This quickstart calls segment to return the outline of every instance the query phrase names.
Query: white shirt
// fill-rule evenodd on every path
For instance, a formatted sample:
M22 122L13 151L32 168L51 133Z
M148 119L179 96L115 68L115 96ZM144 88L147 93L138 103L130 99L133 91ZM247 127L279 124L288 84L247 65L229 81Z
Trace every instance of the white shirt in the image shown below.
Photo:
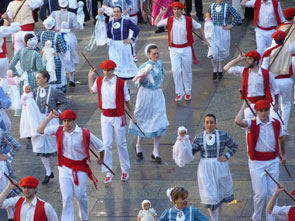
M249 70L248 85L248 92L247 96L249 97L264 96L264 82L262 72L260 67L258 73L253 72L251 69ZM270 73L269 76L269 83L271 92L275 95L279 94L279 89L275 81L274 77L272 73ZM242 77L243 75L243 71L245 67L239 66L232 66L228 71L228 73L238 76Z
M262 0L261 1L261 5L258 17L257 25L265 28L273 26L278 26L275 15L272 2L273 1L269 0L266 2L265 2ZM279 2L278 5L278 12L280 19L282 23L285 21L280 4ZM246 3L246 7L250 7L254 8L254 7L256 0L251 0L247 2Z
M175 44L183 44L187 43L187 37L186 24L186 20L184 15L183 14L180 18L180 19L173 18L172 32L171 36L172 34L171 42ZM168 17L158 22L157 27L160 27L167 26ZM193 19L192 20L192 29L195 30L200 29L201 27L201 25Z
M87 157L84 146L83 141L82 129L77 125L76 124L74 131L70 133L69 133L64 130L63 131L63 156L72 160L82 160ZM90 145L94 147L98 152L102 152L104 150L104 146L101 140L100 140L94 135L90 132ZM60 125L53 125L45 128L44 133L44 135L56 135L56 132L59 126Z
M101 91L102 107L104 109L116 109L116 86L117 78L115 74L114 76L111 80L107 80L105 76L103 80L102 81ZM128 90L128 88L125 81L124 86L124 97L125 101L129 101L130 100L130 96ZM97 79L96 79L91 89L95 93L97 93L97 82L96 84Z
M269 116L269 120L267 123L263 123L258 116L256 119L256 125L260 125L259 134L258 140L256 144L255 150L261 152L275 152L276 146L273 124L271 123L275 120L273 118ZM245 119L248 123L248 125L247 130L250 131L251 123L252 123L251 119ZM282 135L282 127L280 127L280 132L279 137L283 136Z
M261 65L262 68L268 70L270 63L270 57L268 56L269 57L264 57ZM295 52L295 42L291 42L288 46L289 48L290 54L294 54ZM271 48L277 45L278 44L274 44L272 45L264 51L266 51Z
M27 203L26 200L26 198L21 207L20 220L21 221L33 221L34 217L35 209L37 201L37 197L35 197L31 203ZM44 206L46 215L48 221L58 221L58 218L56 213L52 206L48 203L46 201ZM6 209L11 208L15 208L15 206L17 202L20 198L20 196L16 196L18 197L14 197L6 199L4 201L1 208Z
M292 206L281 206L283 207L277 206L275 205L272 212L272 215L279 219L281 221L288 221L288 214L291 207Z
M12 22L10 26L1 26L0 29L0 37L7 37L21 30L20 25L16 22Z
M29 7L33 10L41 7L44 3L44 1L42 0L30 0L26 1L28 2ZM14 15L13 15L11 10L10 8L12 7L10 3L9 3L7 7L8 17L9 15L10 19L13 19Z

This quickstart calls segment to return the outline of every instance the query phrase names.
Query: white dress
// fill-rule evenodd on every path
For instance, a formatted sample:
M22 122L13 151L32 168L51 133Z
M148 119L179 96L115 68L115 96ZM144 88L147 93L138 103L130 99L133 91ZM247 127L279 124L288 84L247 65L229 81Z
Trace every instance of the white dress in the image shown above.
M143 210L145 209L140 210L137 217L138 217L142 220L140 221L152 221L156 220L153 218L158 215L157 214L153 208L148 209L150 210Z
M206 21L205 20L204 27L204 34L206 38L210 45L209 49L208 50L208 58L211 58L215 60L218 54L218 44L217 46L215 42L216 40L215 30L214 32L215 27L211 19Z
M38 135L37 131L36 133L37 128L42 121L41 114L39 109L33 97L33 93L32 92L28 93L23 92L22 99L26 103L22 105L22 110L20 122L20 138L32 137Z
M107 36L107 32L105 20L105 16L101 15L103 16L96 16L97 19L95 27L95 41L97 46L102 46L109 42Z
M46 41L45 46L42 50L43 53L42 58L43 61L46 65L46 70L49 72L50 76L49 83L57 80L56 75L55 69L56 69L54 58L54 56L55 50L50 46L52 45L48 46Z
M20 81L19 77L8 77L8 84L7 91L7 95L11 100L11 107L10 105L9 109L16 110L21 109L21 103L20 94L19 85Z
M190 162L194 159L194 156L192 154L192 147L189 139L189 135L185 135L184 137L178 136L176 141L173 147L173 159L178 166L181 167L186 166L184 165Z

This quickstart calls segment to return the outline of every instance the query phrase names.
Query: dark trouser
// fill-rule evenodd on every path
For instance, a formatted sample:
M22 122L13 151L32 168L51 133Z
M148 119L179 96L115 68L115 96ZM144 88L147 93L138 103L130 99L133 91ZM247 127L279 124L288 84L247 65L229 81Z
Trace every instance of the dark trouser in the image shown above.
M98 2L101 2L101 7L103 4L103 0L92 0L92 15L94 20L97 14L98 8Z
M83 11L85 15L85 17L84 21L86 21L90 20L90 17L88 9L86 0L78 0L81 1L84 3Z
M199 18L203 18L204 14L203 16L203 5L202 0L194 0L195 4L196 16ZM192 0L186 0L186 13L189 17L192 10Z
M53 11L58 10L59 8L58 4L58 0L45 0L43 5L41 7L40 12L39 16L40 14L40 18L43 22L48 16L47 15L47 11L49 16L52 12Z

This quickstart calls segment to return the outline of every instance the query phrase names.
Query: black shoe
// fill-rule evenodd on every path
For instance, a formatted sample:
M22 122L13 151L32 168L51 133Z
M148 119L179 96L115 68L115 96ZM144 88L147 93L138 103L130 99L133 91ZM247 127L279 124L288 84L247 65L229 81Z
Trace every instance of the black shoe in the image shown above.
M218 72L218 80L221 80L223 77L223 72Z
M213 72L213 78L211 79L216 80L217 78L217 72Z
M165 28L163 27L158 27L158 29L154 32L157 33L165 32Z
M151 155L151 159L155 160L155 162L160 164L162 161L163 160L159 157L155 157L153 153Z
M136 148L137 147L134 147L136 155L139 160L142 160L143 158L143 153L141 152L137 153Z
M75 87L76 85L73 81L69 81L69 86L71 87Z
M45 177L42 183L43 184L47 184L49 182L50 178L54 178L54 176L53 171L50 175L50 176L45 175Z

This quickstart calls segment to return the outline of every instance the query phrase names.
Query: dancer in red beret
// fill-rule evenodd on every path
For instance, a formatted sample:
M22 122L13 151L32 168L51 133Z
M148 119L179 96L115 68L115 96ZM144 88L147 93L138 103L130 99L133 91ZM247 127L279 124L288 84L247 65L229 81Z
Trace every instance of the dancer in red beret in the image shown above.
M292 79L293 73L292 56L295 52L295 41L287 45L284 42L287 35L286 31L277 30L272 36L275 42L271 47L264 52L262 59L262 63L261 67L264 69L270 71L274 75L276 83L279 89L280 99L280 107L284 124L282 125L283 129L283 135L289 135L288 130L288 126L291 109L291 101L293 81Z
M98 94L98 99L99 107L102 111L101 118L101 125L102 137L105 149L105 154L104 161L106 165L112 169L112 136L114 131L119 156L121 171L122 171L121 180L126 181L128 180L129 176L130 163L126 139L126 124L127 126L124 103L126 105L132 118L132 123L137 124L130 101L130 97L126 83L115 74L116 63L111 60L105 60L100 66L103 71L104 76L97 78L93 83L94 73L95 75L94 69L91 69L88 75L89 90L91 94ZM104 182L109 184L112 180L113 175L103 166L102 168L102 172L107 173Z
M0 195L0 207L6 209L11 208L15 208L14 217L14 221L37 221L35 220L42 221L58 221L57 215L51 204L40 199L36 196L39 182L38 179L32 176L27 176L20 181L20 185L23 191L23 197L18 196L7 199L6 198L10 191L15 188L16 180L13 184L10 180L7 186Z
M80 220L88 220L88 212L87 181L88 176L94 184L95 188L97 188L96 184L98 181L92 172L86 160L91 161L89 150L91 145L100 153L100 157L96 160L99 165L103 164L104 152L104 147L102 142L87 129L79 127L76 123L77 114L71 110L64 111L60 116L63 126L56 125L48 126L46 125L54 118L60 117L57 111L53 110L39 126L36 132L49 136L56 136L58 164L60 188L63 200L63 208L61 220L64 221L74 221L75 219L74 215L73 194L74 191L79 207Z
M273 93L275 98L274 110L277 111L278 109L278 98L279 90L275 82L275 80L272 74L268 74L270 72L259 67L259 63L261 56L257 51L250 51L245 54L239 54L237 58L234 59L228 63L224 66L224 70L231 74L243 77L242 84L242 91L245 96L248 100L253 110L255 102L262 100L266 100L269 102L273 101L271 92ZM246 107L245 110L245 118L250 119L254 117L250 109ZM243 60L245 60L246 64L246 67L238 66L234 66L239 62ZM240 99L243 99L242 94Z
M286 162L285 143L280 122L270 116L270 102L266 100L259 100L254 107L258 116L253 119L244 119L244 111L246 107L245 101L235 118L235 124L247 130L247 136L248 154L249 158L248 163L254 195L253 197L254 205L254 212L252 216L252 220L262 220L262 214L266 203L274 193L276 185L270 177L266 174L265 169L272 175L274 179L279 180L279 161L280 163L279 155L280 153L282 158L281 163L285 166ZM273 221L276 219L270 214L266 213L266 221Z
M176 96L175 100L176 102L181 100L185 94L185 100L191 100L192 74L192 64L193 60L195 65L198 62L194 52L193 47L194 40L192 32L194 30L198 30L200 35L204 42L203 43L204 45L209 46L209 44L206 39L202 28L200 24L190 17L185 16L183 15L185 6L179 2L175 2L169 6L173 8L174 16L161 20L160 20L163 15L167 10L166 8L162 7L159 14L156 19L155 24L159 27L168 26L168 39L170 56L175 87Z

